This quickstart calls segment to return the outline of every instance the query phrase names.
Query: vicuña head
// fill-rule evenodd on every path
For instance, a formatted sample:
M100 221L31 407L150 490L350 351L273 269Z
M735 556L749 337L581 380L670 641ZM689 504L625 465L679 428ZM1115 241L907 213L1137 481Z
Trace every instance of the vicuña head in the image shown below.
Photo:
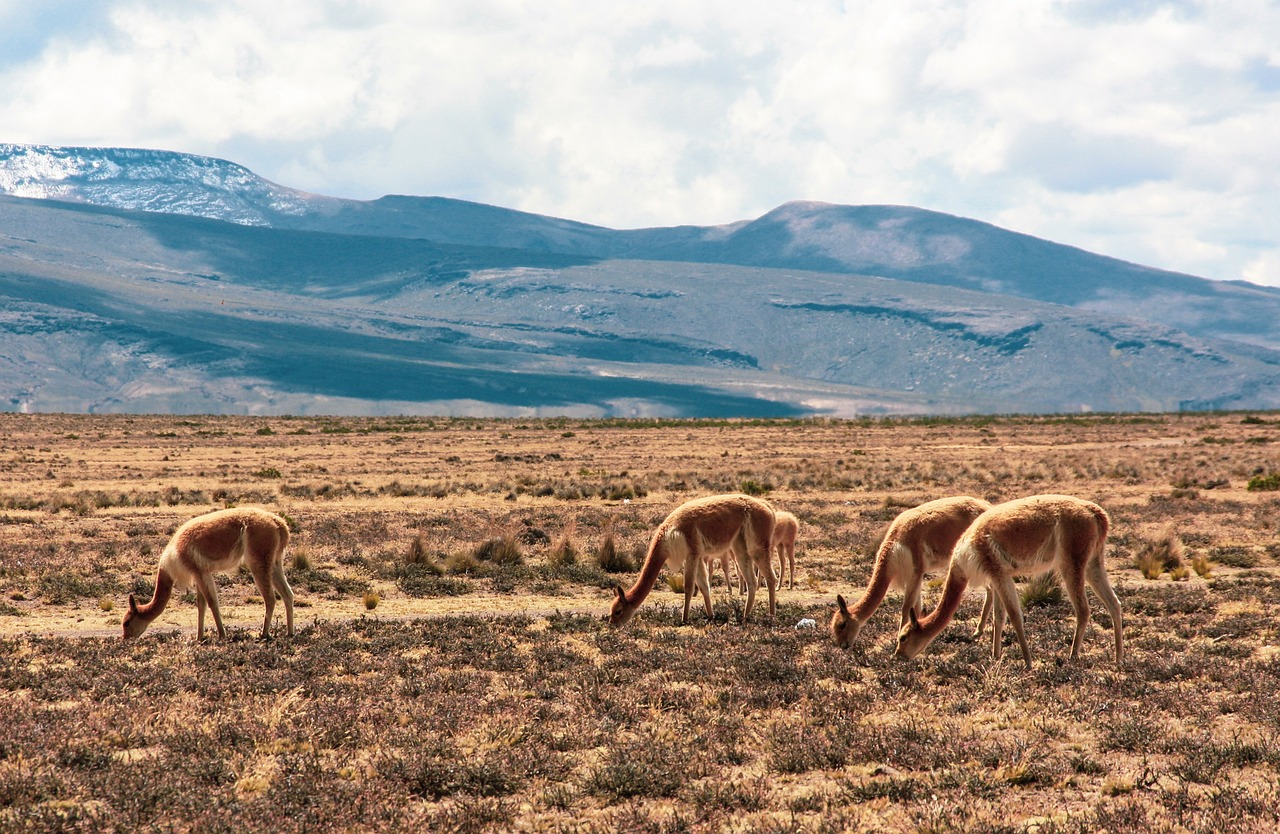
M992 506L987 501L966 496L957 496L930 501L900 513L883 533L877 546L871 578L861 598L850 607L842 595L837 595L837 607L830 620L829 629L836 644L845 649L852 647L865 623L878 608L890 588L900 588L904 593L900 625L907 623L909 613L919 614L922 585L926 574L939 571L948 565L953 547L974 520Z
M652 589L664 564L684 572L684 605L682 622L687 623L695 586L702 593L708 619L713 615L706 559L731 550L737 559L740 575L748 577L748 597L743 616L744 621L751 613L758 581L756 572L765 577L769 595L769 614L773 618L776 607L776 578L772 571L770 546L775 522L773 508L765 501L743 494L727 494L694 499L679 506L655 529L640 575L629 590L616 585L608 620L611 625L620 626L628 623Z
M832 615L829 625L829 629L833 638L839 647L843 649L851 648L859 635L864 620L859 619L851 612L843 595L837 593L837 609Z
M277 590L285 604L287 634L293 635L293 594L283 572L283 554L289 539L288 525L278 515L256 508L235 508L213 512L191 519L178 528L161 555L152 600L141 604L130 593L127 611L122 624L124 639L137 638L164 611L174 590L194 586L197 600L197 639L203 639L205 608L210 608L219 638L225 637L213 574L235 571L242 562L247 566L264 601L265 613L262 636L268 638Z

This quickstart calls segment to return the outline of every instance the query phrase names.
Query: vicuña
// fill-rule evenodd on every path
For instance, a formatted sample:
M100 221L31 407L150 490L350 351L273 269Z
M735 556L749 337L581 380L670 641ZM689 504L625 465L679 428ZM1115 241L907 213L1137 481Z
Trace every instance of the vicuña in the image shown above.
M627 623L653 588L664 564L683 571L684 591L683 624L688 622L692 595L696 586L702 593L708 618L713 615L706 560L729 551L734 552L740 576L746 576L748 597L743 615L744 622L752 611L758 582L756 570L764 577L768 589L770 618L775 615L777 580L772 571L770 546L775 522L774 510L767 502L744 494L727 494L690 500L673 511L654 532L640 575L628 591L617 584L608 622L616 626Z
M1076 626L1069 657L1077 658L1089 620L1089 606L1084 589L1087 583L1102 601L1112 620L1117 665L1123 661L1122 615L1120 603L1110 583L1103 560L1110 520L1100 505L1071 496L1039 495L999 504L979 516L961 538L954 549L941 601L935 610L921 619L911 612L909 622L900 630L896 654L914 658L939 634L953 616L970 581L987 585L999 600L994 610L992 656L1000 658L1004 615L1011 619L1028 670L1032 665L1014 576L1057 570L1076 614Z
M902 589L903 599L899 628L908 623L910 612L919 616L922 585L926 574L940 571L948 565L954 545L974 521L993 505L983 500L959 495L930 501L900 513L890 525L878 547L870 580L861 598L850 608L842 595L837 595L837 608L830 619L830 631L837 644L846 649L852 646L864 624L880 606L889 588ZM990 612L992 594L988 593L976 633L980 632Z
M262 636L268 638L275 602L275 591L279 592L285 606L287 635L293 635L293 594L283 571L283 554L289 539L288 525L279 515L257 508L235 508L217 511L193 518L179 527L160 556L152 600L140 605L130 593L128 600L129 609L123 620L124 639L138 637L164 611L174 590L194 586L198 612L197 639L203 639L206 604L210 608L219 638L225 638L214 574L234 571L243 563L247 566L264 601L265 611Z

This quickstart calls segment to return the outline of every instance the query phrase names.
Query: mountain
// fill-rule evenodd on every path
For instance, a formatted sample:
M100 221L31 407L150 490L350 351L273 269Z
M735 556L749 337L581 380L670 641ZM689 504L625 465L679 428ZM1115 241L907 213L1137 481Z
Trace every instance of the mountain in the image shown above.
M618 230L448 198L395 196L360 201L320 196L276 185L231 162L174 152L105 148L72 148L0 144L0 193L113 207L189 215L273 228L416 239L470 246L491 246L603 259L667 260L871 275L992 292L1119 316L1139 315L1197 336L1231 339L1280 350L1280 289L1235 282L1218 282L1133 264L947 214L900 206L843 206L806 202L789 203L757 219L719 226Z
M965 219L913 208L790 203L756 220L722 226L618 230L444 198L390 197L364 202L313 195L271 183L230 162L159 151L0 145L0 209L0 408L20 410L294 413L389 413L761 416L816 414L1029 412L1280 407L1280 294L1250 284L1213 282L1125 263Z

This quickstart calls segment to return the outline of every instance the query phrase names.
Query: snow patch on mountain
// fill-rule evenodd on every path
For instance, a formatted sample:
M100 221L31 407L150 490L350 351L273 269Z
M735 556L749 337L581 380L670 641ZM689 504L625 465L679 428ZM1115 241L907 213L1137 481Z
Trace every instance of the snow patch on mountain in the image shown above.
M315 212L334 200L277 185L234 163L210 157L144 149L65 147L13 144L0 144L0 192L27 198L69 201L122 209L150 211L211 218L245 225L272 226L273 215L300 216Z

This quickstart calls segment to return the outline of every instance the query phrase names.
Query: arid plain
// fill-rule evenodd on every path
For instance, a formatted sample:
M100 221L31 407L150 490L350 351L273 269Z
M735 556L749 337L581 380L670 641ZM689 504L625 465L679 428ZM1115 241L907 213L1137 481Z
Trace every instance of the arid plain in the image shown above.
M733 831L1270 831L1280 824L1280 619L1280 415L1264 413L839 421L646 421L0 415L0 800L0 831L134 830ZM1024 672L1017 648L992 662L988 643L971 640L982 595L972 589L956 620L916 662L893 657L899 595L892 591L851 652L838 649L824 630L837 593L855 599L870 576L874 540L899 511L935 497L967 494L998 501L1039 493L1066 493L1099 502L1112 516L1108 571L1122 603L1128 656L1119 668L1110 655L1110 621L1096 599L1081 659L1070 662L1071 606L1051 587L1029 587L1023 597L1035 668ZM613 583L631 584L653 527L687 498L737 490L757 494L801 519L795 588L782 588L774 622L762 605L742 624L743 598L714 578L715 616L678 624L683 597L662 581L626 628L605 625ZM285 565L297 599L295 638L283 637L283 607L276 606L275 640L256 640L263 606L246 571L218 580L229 639L194 642L195 598L179 595L140 640L119 640L127 595L149 596L159 553L178 524L205 511L233 505L259 505L286 516L293 531ZM926 611L939 596L935 582L925 588Z

